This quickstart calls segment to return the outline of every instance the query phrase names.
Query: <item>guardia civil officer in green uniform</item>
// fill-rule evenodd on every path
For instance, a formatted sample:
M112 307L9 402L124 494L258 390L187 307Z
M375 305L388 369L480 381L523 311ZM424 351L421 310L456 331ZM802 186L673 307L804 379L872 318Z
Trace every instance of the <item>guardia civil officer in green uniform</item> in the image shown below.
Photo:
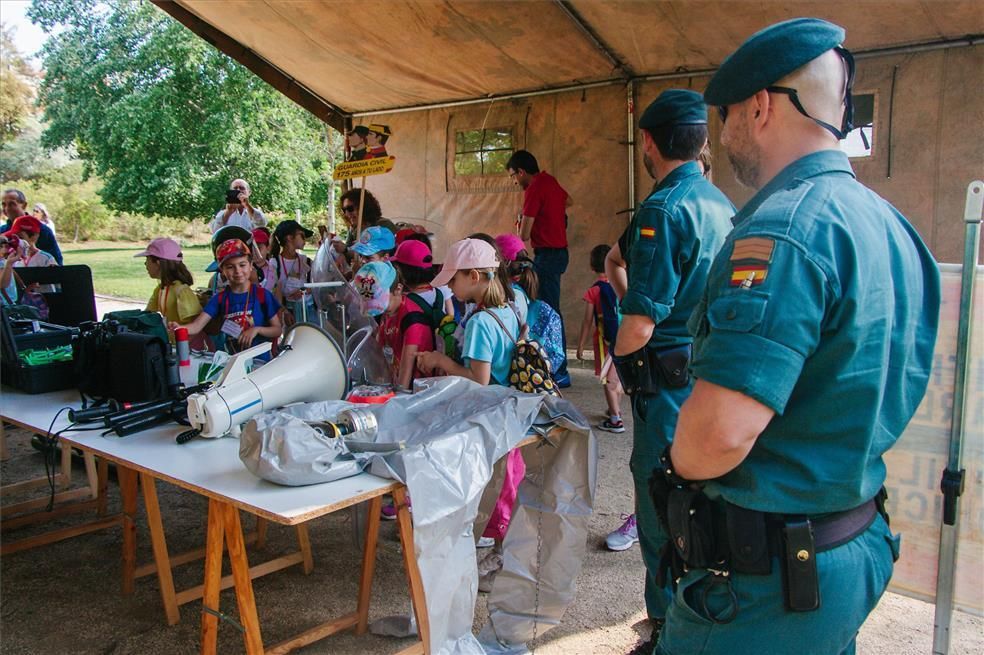
M653 468L672 437L679 410L692 388L686 371L692 342L686 323L701 295L712 261L730 229L734 208L725 195L704 178L695 160L707 141L707 110L701 95L691 90L673 89L665 91L642 113L639 124L645 166L657 184L636 213L628 229L608 257L614 265L614 284L621 293L620 309L623 316L614 348L614 360L633 405L634 437L630 466L635 484L636 516L641 547L646 568L646 606L655 629L662 623L670 596L668 586L657 586L654 577L665 538L646 487ZM652 652L652 643L641 650Z
M719 108L724 123L721 140L739 180L758 191L734 218L734 228L710 270L707 289L690 323L695 335L692 371L698 381L680 413L674 440L653 480L653 493L667 520L674 557L672 577L679 582L656 650L663 655L710 653L826 654L854 653L856 633L888 585L900 541L889 532L880 492L886 473L882 456L901 434L925 393L938 324L940 285L937 265L914 229L897 210L858 181L837 143L850 129L853 59L842 47L844 29L819 19L797 19L771 26L753 36L724 61L705 91L706 102Z

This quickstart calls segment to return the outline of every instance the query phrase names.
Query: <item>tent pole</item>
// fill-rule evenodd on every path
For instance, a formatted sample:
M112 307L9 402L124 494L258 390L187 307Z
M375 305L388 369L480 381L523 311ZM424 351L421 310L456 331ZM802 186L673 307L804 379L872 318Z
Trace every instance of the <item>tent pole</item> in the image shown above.
M362 221L363 217L366 188L365 189L366 179L364 175L361 179L361 185L357 218L356 241L360 239L362 232Z
M970 353L974 284L977 273L981 221L984 208L984 182L978 180L970 183L967 192L965 210L965 249L962 271L952 412L948 464L943 473L941 488L943 495L943 519L940 535L933 644L933 655L948 655L950 643L950 627L953 609L954 579L959 527L959 497L963 491L965 470L961 467L967 380L967 366Z
M627 119L627 145L628 167L628 207L630 212L629 217L631 219L634 212L635 204L635 158L634 138L635 134L634 117L634 80L629 80L626 85Z

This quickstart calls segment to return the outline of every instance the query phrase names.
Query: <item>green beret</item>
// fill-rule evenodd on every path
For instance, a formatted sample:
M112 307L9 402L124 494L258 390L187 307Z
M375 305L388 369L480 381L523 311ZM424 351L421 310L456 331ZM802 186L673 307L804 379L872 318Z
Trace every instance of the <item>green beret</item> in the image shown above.
M706 87L704 97L708 105L725 106L741 102L769 86L826 52L840 45L845 37L845 30L837 25L817 18L797 18L772 25L756 33L747 40L723 62Z
M707 123L707 114L705 101L700 93L691 90L679 89L669 89L661 93L644 111L639 121L639 129L653 129L665 124L686 125L698 125Z

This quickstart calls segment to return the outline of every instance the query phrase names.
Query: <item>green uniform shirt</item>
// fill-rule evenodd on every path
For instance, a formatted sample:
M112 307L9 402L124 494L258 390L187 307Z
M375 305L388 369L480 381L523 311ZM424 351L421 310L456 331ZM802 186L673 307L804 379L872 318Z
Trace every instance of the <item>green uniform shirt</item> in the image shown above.
M642 204L619 243L627 265L628 289L620 304L621 313L647 316L657 324L649 343L650 347L672 346L690 343L692 339L687 329L687 321L703 291L711 263L722 245L731 226L730 220L736 210L724 194L704 178L696 162L689 162L675 169L660 182Z
M708 484L707 491L742 507L772 512L814 514L850 509L874 497L886 479L882 455L897 440L917 408L926 388L938 326L940 283L937 264L915 230L891 205L855 180L846 154L830 149L806 155L783 170L750 200L735 218L735 228L713 264L704 295L690 322L695 335L693 373L699 378L742 393L774 409L776 414L739 467Z

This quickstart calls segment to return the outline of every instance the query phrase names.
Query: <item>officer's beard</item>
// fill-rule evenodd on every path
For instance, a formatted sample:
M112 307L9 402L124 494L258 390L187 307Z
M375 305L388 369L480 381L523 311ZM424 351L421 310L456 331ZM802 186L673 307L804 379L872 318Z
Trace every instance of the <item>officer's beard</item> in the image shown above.
M656 174L654 166L652 161L648 154L644 154L643 161L644 161L644 165L650 177L656 180Z
M753 144L746 131L732 134L730 141L725 147L728 158L738 182L744 186L755 189L759 188L759 182L761 166L761 158L757 147Z
M744 186L754 189L759 189L760 167L760 158L756 150L751 148L741 151L727 150L727 155L738 182Z

